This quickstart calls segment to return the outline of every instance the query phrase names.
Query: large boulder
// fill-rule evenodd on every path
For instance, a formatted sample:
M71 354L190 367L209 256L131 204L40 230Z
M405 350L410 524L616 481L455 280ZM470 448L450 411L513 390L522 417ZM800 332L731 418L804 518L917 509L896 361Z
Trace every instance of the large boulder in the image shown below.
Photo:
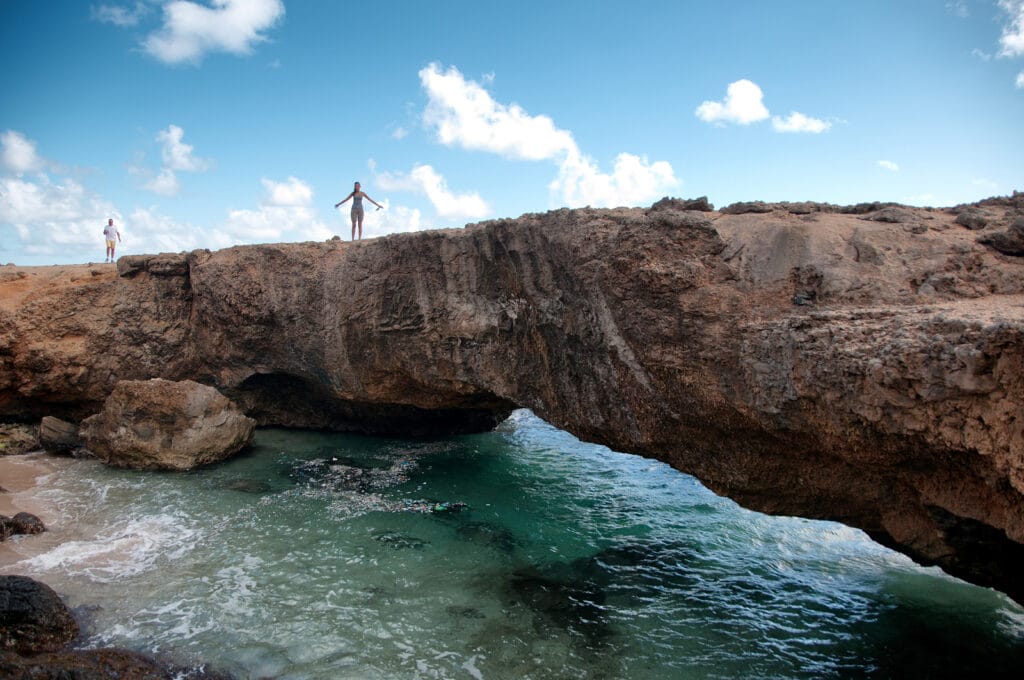
M0 650L7 650L23 654L32 654L59 649L78 636L78 626L68 608L49 586L24 576L10 575L0 575Z
M82 443L78 433L78 425L50 416L44 416L41 421L39 429L39 442L48 453L55 454L71 454L82 447Z
M254 433L255 421L241 413L236 406L216 389L188 380L179 382L159 379L145 381L120 381L105 402L103 411L83 421L80 434L88 450L109 465L142 469L186 470L223 460L235 454L250 443Z

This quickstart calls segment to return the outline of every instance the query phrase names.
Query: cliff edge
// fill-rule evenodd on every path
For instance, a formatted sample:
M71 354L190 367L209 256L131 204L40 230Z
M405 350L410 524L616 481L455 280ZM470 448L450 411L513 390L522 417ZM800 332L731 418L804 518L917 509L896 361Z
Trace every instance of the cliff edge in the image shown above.
M712 211L705 201L662 200L648 209L564 210L365 241L244 246L213 252L122 257L117 266L0 267L0 417L32 420L48 415L78 420L96 412L119 379L191 379L215 386L261 423L379 433L432 434L487 429L520 406L586 440L665 461L755 511L837 520L862 529L881 543L975 583L996 587L1024 602L1024 307L1024 259L1013 250L1024 231L1024 193L967 206L938 210L882 204L743 203Z

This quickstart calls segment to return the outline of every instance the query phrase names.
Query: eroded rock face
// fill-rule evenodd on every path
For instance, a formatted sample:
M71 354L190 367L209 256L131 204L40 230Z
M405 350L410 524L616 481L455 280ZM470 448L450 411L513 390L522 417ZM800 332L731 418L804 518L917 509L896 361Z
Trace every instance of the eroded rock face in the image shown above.
M241 413L231 402L214 388L191 381L178 382L159 379L146 381L122 381L117 384L105 404L103 411L83 421L80 434L87 448L96 456L109 465L142 469L186 470L223 460L235 454L251 442L256 422Z
M488 428L515 407L525 407L583 439L666 461L754 510L844 521L917 559L1024 599L1024 418L1024 262L977 240L1007 230L1024 212L1024 194L979 203L988 220L976 230L955 222L965 207L950 211L871 203L842 207L815 203L743 204L715 213L705 201L663 200L650 209L566 210L366 241L268 245L123 259L122 276L80 269L27 269L0 286L0 415L79 417L97 410L120 379L191 378L215 386L261 423L398 434L468 431Z

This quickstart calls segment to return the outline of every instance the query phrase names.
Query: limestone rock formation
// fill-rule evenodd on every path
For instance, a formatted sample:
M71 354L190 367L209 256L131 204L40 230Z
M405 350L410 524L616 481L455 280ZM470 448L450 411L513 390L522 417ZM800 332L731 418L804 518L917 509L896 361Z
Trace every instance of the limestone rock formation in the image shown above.
M214 388L191 381L176 382L162 379L153 379L145 381L120 381L114 388L102 412L82 421L81 436L89 451L109 465L145 469L186 470L219 461L232 456L250 443L254 433L255 421L241 413L231 402Z
M464 229L401 234L363 241L265 245L121 259L118 273L81 267L20 268L0 284L0 417L30 419L49 414L74 420L96 412L121 380L192 379L218 388L260 423L397 434L472 431L490 427L515 407L525 407L583 439L666 461L753 510L843 521L920 561L1024 599L1024 392L1024 260L982 242L1024 217L1024 193L977 203L987 222L966 227L955 221L969 206L928 210L891 204L745 203L715 213L705 201L662 200L649 209L561 210L469 225Z

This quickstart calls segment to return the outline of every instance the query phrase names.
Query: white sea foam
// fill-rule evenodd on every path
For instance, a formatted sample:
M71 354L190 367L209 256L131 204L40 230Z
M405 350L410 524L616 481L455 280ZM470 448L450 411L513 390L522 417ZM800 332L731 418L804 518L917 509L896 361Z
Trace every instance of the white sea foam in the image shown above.
M154 568L160 559L174 561L188 553L203 534L186 519L175 514L160 514L137 519L131 519L104 530L92 538L68 541L47 552L23 561L18 565L31 573L40 574L58 571L73 575L83 575L97 582L106 583L145 572Z

